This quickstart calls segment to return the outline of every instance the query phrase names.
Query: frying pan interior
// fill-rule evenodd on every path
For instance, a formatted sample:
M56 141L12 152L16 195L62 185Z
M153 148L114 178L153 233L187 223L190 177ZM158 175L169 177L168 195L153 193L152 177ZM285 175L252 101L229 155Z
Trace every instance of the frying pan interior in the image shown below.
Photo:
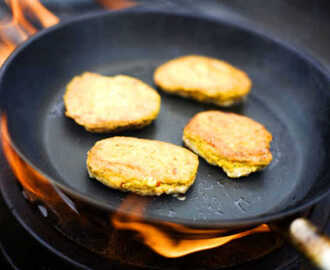
M205 18L158 12L127 11L113 13L104 13L83 18L54 28L34 37L14 54L3 70L1 84L3 108L8 117L9 131L14 144L21 154L37 168L59 184L85 199L95 202L105 208L112 209L118 206L128 194L108 188L94 180L89 179L85 167L86 153L97 140L111 136L111 134L91 134L64 116L63 95L66 85L72 77L86 71L110 75L121 73L132 75L153 86L152 74L155 68L166 60L188 54L200 54L222 59L247 72L253 82L252 91L245 103L226 109L252 118L262 123L273 135L271 150L273 154L273 163L263 171L241 179L229 179L220 168L209 165L201 158L196 182L187 193L184 202L171 196L151 197L147 210L148 217L194 225L205 226L245 220L256 216L282 213L299 205L310 202L330 189L327 181L329 158L329 79L319 66L305 55L269 38L229 22L209 20ZM162 107L158 119L151 125L141 130L120 133L116 135L155 139L182 145L182 129L191 117L200 111L217 108L160 92L162 99Z

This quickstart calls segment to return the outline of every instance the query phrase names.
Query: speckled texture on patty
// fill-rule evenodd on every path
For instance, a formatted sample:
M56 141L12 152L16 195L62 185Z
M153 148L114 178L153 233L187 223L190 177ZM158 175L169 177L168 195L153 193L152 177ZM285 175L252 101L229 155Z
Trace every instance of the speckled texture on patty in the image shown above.
M141 139L130 137L113 137L98 141L89 151L87 157L87 167L89 175L110 187L124 191L130 191L142 195L156 195L178 193L185 193L194 182L196 175L199 163L197 155L185 148L168 143L154 140Z
M73 119L77 123L85 127L85 129L91 132L112 132L126 129L139 128L143 127L149 124L157 117L160 110L161 99L157 91L138 79L124 75L119 75L110 77L88 72L86 72L81 75L74 77L67 86L66 92L64 96L64 101L66 110L65 115Z
M251 81L245 72L242 71L223 61L213 58L202 56L190 55L181 57L168 61L157 68L154 74L154 81L160 88L169 93L191 98L202 102L211 103L221 106L229 106L242 100L250 91L251 85Z
M234 178L244 176L261 169L268 165L272 160L272 155L270 151L270 143L272 140L272 136L263 125L245 116L232 113L228 113L217 111L205 111L195 115L186 126L183 133L183 141L187 146L202 157L211 164L221 166L228 176Z

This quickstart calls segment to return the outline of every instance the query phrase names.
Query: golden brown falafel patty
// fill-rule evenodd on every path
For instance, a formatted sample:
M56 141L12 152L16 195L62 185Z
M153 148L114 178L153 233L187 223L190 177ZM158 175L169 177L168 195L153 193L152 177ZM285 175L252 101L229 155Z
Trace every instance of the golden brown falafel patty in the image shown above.
M108 77L93 73L86 72L81 75L74 77L67 86L66 92L64 96L64 102L66 110L65 115L73 119L77 123L85 127L85 129L91 132L109 132L133 128L140 128L149 124L156 118L160 110L160 104L161 100L159 94L152 88L143 82L135 78L124 75L119 75L112 77Z
M272 155L270 151L270 143L272 140L272 136L263 125L247 117L232 113L226 113L218 111L207 111L196 114L184 128L183 137L184 143L191 149L205 159L208 163L222 167L228 176L234 178L244 176L261 169L268 165L272 159Z
M251 81L245 72L242 71L223 61L213 58L202 56L191 55L181 57L168 61L157 68L154 74L154 80L156 84L165 91L169 93L191 98L202 102L211 103L222 106L229 106L242 100L250 91L251 85Z
M89 151L87 157L87 167L90 177L95 178L110 187L124 191L131 191L141 195L156 195L178 193L185 193L190 186L194 183L199 163L197 155L185 148L168 143L154 140L141 139L130 137L114 137L98 141Z

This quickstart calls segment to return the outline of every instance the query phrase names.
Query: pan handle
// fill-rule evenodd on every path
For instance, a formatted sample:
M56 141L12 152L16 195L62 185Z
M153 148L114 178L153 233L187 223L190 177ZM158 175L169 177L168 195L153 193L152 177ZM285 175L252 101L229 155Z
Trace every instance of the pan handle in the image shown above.
M318 267L323 270L330 270L330 238L326 236L321 234L313 224L304 218L298 218L293 220L289 226L289 237L291 241L296 247L299 250L306 256Z

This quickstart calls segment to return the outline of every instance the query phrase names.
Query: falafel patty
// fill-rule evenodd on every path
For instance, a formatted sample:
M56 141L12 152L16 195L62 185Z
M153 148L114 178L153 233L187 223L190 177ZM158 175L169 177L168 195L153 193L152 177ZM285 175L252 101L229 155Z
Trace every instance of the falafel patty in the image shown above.
M250 91L252 83L246 73L234 67L228 63L217 59L203 56L193 55L181 57L168 61L157 68L154 74L154 80L157 86L169 93L191 98L202 102L215 104L221 106L229 106L242 100Z
M96 179L110 187L124 191L130 191L142 195L156 195L178 193L185 193L194 182L199 164L198 156L187 149L169 143L153 140L133 138L134 137L113 137L98 141L89 151L87 155L87 167L90 177Z
M244 176L261 169L268 165L272 160L272 155L270 151L270 143L272 140L272 136L263 125L247 117L232 113L226 113L218 111L205 111L195 115L185 127L183 133L183 140L186 146L205 159L209 163L213 165L217 165L221 167L229 177L236 178Z
M160 110L161 99L157 91L138 79L124 75L119 75L110 77L88 72L84 72L82 75L74 77L67 86L66 92L64 96L64 102L66 110L65 115L71 118L77 123L85 127L85 129L91 132L110 132L127 129L140 128L150 124L157 116Z

